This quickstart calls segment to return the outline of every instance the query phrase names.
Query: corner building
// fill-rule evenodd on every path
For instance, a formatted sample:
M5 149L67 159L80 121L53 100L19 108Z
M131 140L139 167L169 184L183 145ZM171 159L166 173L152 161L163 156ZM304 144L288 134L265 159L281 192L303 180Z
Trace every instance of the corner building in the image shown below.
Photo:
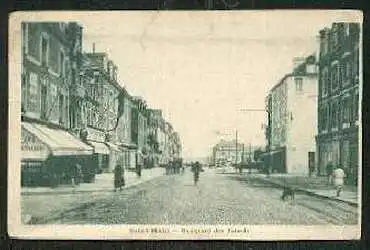
M318 113L318 133L316 137L318 156L318 175L325 175L327 163L331 162L335 165L341 165L344 169L348 176L348 180L354 183L357 182L358 169L359 125L359 52L360 24L356 23L333 23L330 28L326 28L320 31L320 54L319 67L320 71L319 82Z

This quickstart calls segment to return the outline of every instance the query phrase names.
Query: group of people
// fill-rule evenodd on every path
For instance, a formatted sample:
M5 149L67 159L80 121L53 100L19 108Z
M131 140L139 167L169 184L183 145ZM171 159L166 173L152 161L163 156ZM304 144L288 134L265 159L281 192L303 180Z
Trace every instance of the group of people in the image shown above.
M329 185L335 184L334 185L336 189L336 196L339 197L342 191L344 184L344 179L346 178L346 174L342 167L339 165L335 165L331 162L329 162L329 164L327 166L328 186Z
M175 174L184 173L185 169L182 163L182 160L180 159L176 160L174 160L170 162L170 163L166 165L166 174Z

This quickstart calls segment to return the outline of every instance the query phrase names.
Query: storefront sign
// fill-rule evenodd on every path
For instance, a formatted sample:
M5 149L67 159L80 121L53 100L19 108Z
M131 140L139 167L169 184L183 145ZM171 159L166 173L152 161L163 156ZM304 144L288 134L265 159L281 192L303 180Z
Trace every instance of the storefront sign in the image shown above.
M87 139L89 140L96 141L104 142L105 140L105 136L104 132L100 131L90 128L86 128L86 130L88 133Z
M40 158L44 159L49 153L47 146L42 143L39 139L24 129L22 129L21 132L21 144L22 158Z

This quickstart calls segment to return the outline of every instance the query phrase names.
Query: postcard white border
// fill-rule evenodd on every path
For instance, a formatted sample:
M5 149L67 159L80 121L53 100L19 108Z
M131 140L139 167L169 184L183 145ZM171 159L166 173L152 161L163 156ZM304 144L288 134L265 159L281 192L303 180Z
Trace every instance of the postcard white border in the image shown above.
M109 225L54 225L38 226L22 225L20 215L20 140L21 122L20 118L21 68L21 22L26 21L77 21L89 18L96 18L97 14L104 18L116 18L121 14L134 15L141 15L145 11L87 11L81 12L53 11L43 12L13 12L9 18L9 125L8 134L9 138L8 145L8 232L10 237L28 239L135 239L174 240L193 239L200 240L213 239L236 240L328 240L352 240L361 238L361 206L359 206L359 224L351 226L307 226L285 225L235 225L231 226L221 225ZM353 10L321 10L303 11L271 10L269 11L239 11L234 13L239 13L247 12L254 15L283 15L295 13L299 15L310 15L314 18L318 18L322 15L331 15L336 22L363 22L363 16L361 11ZM360 53L360 85L359 89L360 99L359 151L359 163L362 167L362 116L361 112L363 87L362 66L362 28L361 26ZM130 229L137 229L150 230L155 228L170 232L159 233L130 232ZM228 15L233 13L222 11L205 12L199 11L199 15ZM240 229L243 233L217 233L215 229L228 231L229 228ZM197 232L193 233L182 233L183 228L198 230L209 230L210 233ZM362 204L361 193L362 168L359 170L359 204ZM186 14L186 11L178 11L174 12L165 12L166 16L171 14L175 19L177 15Z

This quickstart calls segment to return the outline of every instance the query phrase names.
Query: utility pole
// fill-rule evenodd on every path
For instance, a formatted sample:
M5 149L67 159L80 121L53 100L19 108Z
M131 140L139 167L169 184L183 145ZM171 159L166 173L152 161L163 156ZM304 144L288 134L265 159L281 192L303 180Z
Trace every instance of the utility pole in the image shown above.
M252 153L251 147L251 143L249 143L249 164L252 164L252 158L251 155L252 157L251 153L252 155L251 151ZM249 173L251 173L251 166L253 165L250 165L249 169Z
M235 168L237 171L237 167L238 155L238 133L237 129L235 133L236 137L236 148L235 146L236 151L235 164Z

